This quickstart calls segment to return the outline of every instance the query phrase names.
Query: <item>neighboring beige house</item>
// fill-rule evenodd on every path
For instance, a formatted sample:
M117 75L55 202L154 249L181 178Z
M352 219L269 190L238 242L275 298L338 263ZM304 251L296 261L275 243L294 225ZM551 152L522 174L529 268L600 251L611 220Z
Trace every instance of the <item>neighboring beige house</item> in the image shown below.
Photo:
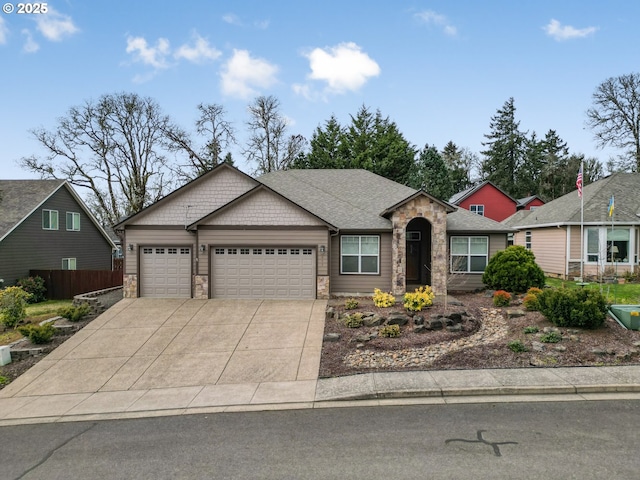
M519 230L514 236L514 244L524 246L533 252L539 265L547 275L568 279L579 277L581 261L585 277L605 274L622 275L625 271L632 270L638 265L640 222L640 197L637 190L640 185L640 173L616 173L584 187L583 191L584 199L583 232L581 236L581 200L576 190L531 211L521 210L501 223ZM609 201L614 197L613 215L609 217Z
M326 298L331 295L354 294L371 294L375 288L400 294L415 286L429 284L440 295L450 289L474 289L482 287L481 276L491 255L506 247L507 236L513 229L439 200L422 191L417 191L364 170L293 170L273 172L255 179L226 164L220 165L113 227L124 234L124 271L125 297L245 298Z

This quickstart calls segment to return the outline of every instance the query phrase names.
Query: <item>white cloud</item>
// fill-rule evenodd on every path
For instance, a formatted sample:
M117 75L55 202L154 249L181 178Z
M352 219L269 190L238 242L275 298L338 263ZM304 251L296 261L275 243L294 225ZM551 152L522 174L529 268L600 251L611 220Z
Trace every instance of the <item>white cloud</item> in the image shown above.
M254 26L259 29L264 30L268 28L270 24L270 21L268 20L263 20L259 21L255 21L254 23Z
M221 52L210 45L206 39L196 34L194 36L195 41L193 46L185 44L178 48L174 55L177 60L182 58L191 62L198 63L208 60L215 60L221 56Z
M430 10L425 11L414 14L414 17L418 19L424 23L428 25L434 25L438 27L441 27L444 33L449 36L457 36L457 28L450 23L446 16L442 15Z
M548 25L543 28L547 34L549 36L553 38L557 41L567 40L577 38L583 38L593 34L599 29L596 27L589 27L581 29L577 29L568 25L564 26L558 21L552 18Z
M6 44L9 31L5 23L4 19L0 16L0 44Z
M240 26L242 25L242 23L240 19L237 15L232 13L228 13L228 14L223 15L222 20L228 24Z
M319 80L327 82L327 92L332 93L344 93L348 91L355 91L359 89L372 77L378 76L381 70L378 64L365 53L359 46L352 42L347 42L326 49L316 48L306 55L309 60L311 71L308 77L313 80ZM308 97L309 91L297 86L296 90Z
M31 33L28 29L24 29L20 32L27 37L23 46L23 51L26 53L34 53L38 51L40 47L38 43L34 41L33 37Z
M61 41L64 37L72 35L80 31L78 30L70 16L59 13L49 6L46 14L35 15L36 19L37 28L44 37L52 41Z
M255 88L268 88L277 81L276 76L279 67L259 58L252 58L250 54L247 50L234 50L233 55L224 66L221 74L222 82L222 90L224 94L236 97L247 98L257 93Z
M134 55L134 60L158 69L168 68L168 64L166 58L170 53L169 41L167 39L163 38L158 39L155 46L149 46L146 40L142 37L133 37L129 36L127 39L127 43L126 52Z

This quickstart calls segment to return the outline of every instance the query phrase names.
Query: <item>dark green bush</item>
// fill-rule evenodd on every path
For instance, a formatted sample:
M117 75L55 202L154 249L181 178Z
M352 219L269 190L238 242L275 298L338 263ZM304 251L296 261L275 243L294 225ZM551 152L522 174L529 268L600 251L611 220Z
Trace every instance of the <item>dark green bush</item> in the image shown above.
M76 322L82 320L83 317L90 313L91 308L88 303L83 303L75 307L74 305L60 308L57 312L58 315L69 320L69 321Z
M515 340L508 343L508 348L515 353L519 353L526 352L527 350L526 346L519 340Z
M591 329L599 328L605 321L608 306L605 298L598 290L561 288L559 289L546 289L538 297L540 312L553 324L560 327L577 327Z
M55 327L51 323L47 323L43 325L30 324L18 327L18 331L24 336L28 338L32 343L37 344L43 344L49 342L55 333Z
M42 302L46 300L46 290L45 283L43 278L39 276L33 277L27 277L17 280L17 286L19 286L25 291L32 296L26 300L30 304Z
M529 250L521 246L514 245L496 253L490 260L483 274L482 281L490 288L496 290L503 290L515 293L523 293L532 287L542 288L545 283L545 277L543 272L540 267L536 264L534 254Z

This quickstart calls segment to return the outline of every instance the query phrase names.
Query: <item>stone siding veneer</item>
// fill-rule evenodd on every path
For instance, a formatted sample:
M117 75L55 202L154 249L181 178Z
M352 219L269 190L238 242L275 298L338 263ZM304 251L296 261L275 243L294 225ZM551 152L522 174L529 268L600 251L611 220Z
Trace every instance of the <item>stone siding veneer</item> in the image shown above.
M208 285L208 275L194 275L194 294L193 298L198 299L209 299L208 292L209 292Z
M137 275L133 274L124 274L123 277L123 298L137 298L138 296L137 291L138 293L137 286Z
M316 299L330 299L329 284L329 275L317 275L317 294Z
M392 250L392 294L397 295L403 295L406 291L406 226L413 218L423 218L431 223L431 286L437 295L446 295L447 289L447 259L446 228L447 212L443 206L425 196L417 196L417 197L400 206L392 213L391 218L393 227Z

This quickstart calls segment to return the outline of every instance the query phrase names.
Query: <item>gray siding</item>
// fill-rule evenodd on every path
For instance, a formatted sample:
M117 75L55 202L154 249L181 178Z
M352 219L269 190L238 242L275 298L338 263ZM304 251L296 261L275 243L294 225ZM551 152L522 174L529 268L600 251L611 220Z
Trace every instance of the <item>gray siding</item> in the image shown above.
M112 270L112 247L69 192L63 186L39 208L35 211L0 243L0 278L4 279L4 286L12 285L19 279L28 275L30 269L62 269L62 258L76 258L77 270ZM58 210L59 226L58 230L42 230L42 213L43 209ZM75 212L80 214L80 231L66 231L66 212Z
M124 273L130 275L138 273L138 258L141 247L148 246L168 246L191 247L195 253L196 237L194 233L187 231L182 227L172 229L165 227L157 227L153 228L145 227L141 228L131 227L127 227L123 249L125 257L124 266ZM129 251L127 247L130 244L134 245L133 251ZM195 254L192 257L195 263ZM194 268L192 264L192 272Z
M379 288L383 291L391 291L391 278L392 274L391 263L392 252L391 245L392 233L379 233L380 239L380 274L376 275L364 275L340 274L340 236L335 236L331 238L331 247L330 251L331 255L330 274L330 293L353 293L372 294L375 288ZM349 235L371 235L371 233L349 233Z
M321 253L320 246L328 246L329 234L327 228L291 229L284 228L280 229L259 228L255 229L208 229L204 227L198 231L198 245L203 244L207 246L206 253L199 253L200 259L198 263L198 274L204 275L208 273L209 257L209 249L218 246L258 246L309 247L316 248L317 268L317 275L328 275L328 251Z
M475 273L473 274L449 274L448 285L448 291L452 292L459 291L472 291L485 288L485 286L482 281L482 273ZM507 246L507 234L489 234L489 259L499 251L504 250ZM450 245L450 235L447 236L448 245ZM485 236L480 234L470 236ZM450 268L448 265L448 272Z

